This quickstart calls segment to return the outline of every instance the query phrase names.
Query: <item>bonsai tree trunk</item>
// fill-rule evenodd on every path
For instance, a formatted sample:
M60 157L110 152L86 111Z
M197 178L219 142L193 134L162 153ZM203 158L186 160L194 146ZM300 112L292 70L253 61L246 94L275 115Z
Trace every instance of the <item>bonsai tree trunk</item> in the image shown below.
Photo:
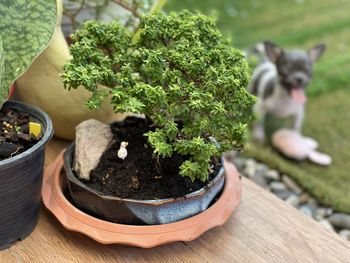
M51 43L35 60L25 74L18 79L16 83L18 94L21 100L27 103L38 106L48 113L52 119L56 136L65 139L73 139L75 134L75 126L84 120L92 118L96 119L102 122L108 122L121 120L125 118L125 114L115 114L107 99L100 109L92 111L88 109L84 106L85 101L91 96L91 93L84 89L78 89L69 91L64 89L62 81L60 77L65 62L70 59L70 55L68 46L61 29L62 9L62 0L57 0L58 10L58 18L55 31Z

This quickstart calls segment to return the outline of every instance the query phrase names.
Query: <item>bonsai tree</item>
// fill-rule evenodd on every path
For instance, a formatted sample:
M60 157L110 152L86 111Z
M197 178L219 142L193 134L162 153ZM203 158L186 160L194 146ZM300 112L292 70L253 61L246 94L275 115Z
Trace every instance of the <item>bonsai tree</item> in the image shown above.
M248 81L247 64L241 52L231 46L229 42L223 38L212 20L198 13L184 12L167 15L161 12L142 17L138 32L133 34L117 23L105 24L94 21L86 22L80 31L73 35L74 43L71 47L72 59L65 65L62 77L65 87L75 89L82 86L93 94L86 104L91 110L99 107L108 94L112 95L111 102L116 112L144 113L149 124L155 128L145 134L156 158L169 157L175 152L190 157L180 165L180 174L195 179L206 181L210 172L211 158L218 157L225 151L232 149L242 149L246 141L246 124L252 117L251 110L255 100L246 90Z

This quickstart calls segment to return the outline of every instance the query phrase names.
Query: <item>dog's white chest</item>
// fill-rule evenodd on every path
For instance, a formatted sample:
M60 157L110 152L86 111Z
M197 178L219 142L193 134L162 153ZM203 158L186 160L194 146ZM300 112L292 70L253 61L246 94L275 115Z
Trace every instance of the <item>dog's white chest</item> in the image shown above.
M285 92L280 89L264 103L268 104L267 105L269 113L270 112L276 116L279 117L287 117L292 115L296 115L298 113L303 110L304 104L295 101Z

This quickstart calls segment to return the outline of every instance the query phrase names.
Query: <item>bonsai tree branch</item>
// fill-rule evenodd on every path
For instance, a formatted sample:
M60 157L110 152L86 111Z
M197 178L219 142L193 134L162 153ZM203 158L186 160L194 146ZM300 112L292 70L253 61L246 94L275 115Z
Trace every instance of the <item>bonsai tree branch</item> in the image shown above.
M70 20L73 30L74 32L77 28L77 23L76 19L78 15L81 11L83 8L85 4L85 0L81 0L79 7L77 8L75 12L71 13L66 9L64 9L63 14L63 15L67 16Z
M142 12L148 12L148 0L131 0L127 1L123 0L102 0L104 1L96 0L68 0L68 4L69 3L74 5L78 3L80 4L73 10L69 10L72 8L65 4L63 13L70 21L74 33L80 25L78 18L79 14L85 9L93 9L95 14L94 19L99 20L101 13L108 7L109 3L114 3L119 6L123 9L129 13L124 26L128 26L131 25L136 30L139 21L142 15ZM115 16L116 21L118 18L118 16Z
M133 16L140 19L141 17L140 13L137 10L137 6L136 6L133 4L130 6L126 4L123 0L113 0L113 2L124 8L126 10L133 14ZM134 4L134 1L133 2Z

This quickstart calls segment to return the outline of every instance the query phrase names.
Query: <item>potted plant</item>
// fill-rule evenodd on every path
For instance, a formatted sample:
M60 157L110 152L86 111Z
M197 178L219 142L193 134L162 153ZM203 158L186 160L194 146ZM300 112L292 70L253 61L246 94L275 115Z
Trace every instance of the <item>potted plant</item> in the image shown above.
M45 146L52 136L53 131L51 121L47 114L38 108L15 101L7 101L11 84L26 70L34 59L47 45L51 38L56 18L56 4L51 1L38 1L34 3L30 1L22 1L18 3L8 1L0 3L0 104L1 108L0 113L0 244L0 250L8 247L18 240L22 240L31 233L36 225L41 205L41 192Z
M148 12L153 3L159 1L143 0L102 0L49 0L57 3L57 18L52 39L49 44L45 49L34 61L29 68L16 82L16 90L21 100L25 102L39 107L46 111L52 119L55 130L55 136L65 139L70 140L74 139L75 126L82 121L90 118L94 118L104 122L108 122L125 119L125 115L119 113L115 113L109 103L102 104L100 108L93 111L80 106L89 98L89 92L84 89L80 89L69 92L63 88L62 82L59 76L62 72L64 63L70 59L71 55L69 51L69 32L74 31L80 26L81 22L89 18L99 19L104 21L112 19L123 19L124 23L132 22L132 25L136 24L139 16L144 12ZM40 1L36 3L40 6ZM63 98L58 101L57 98ZM64 29L66 34L61 30Z
M79 171L73 172L74 146L70 146L65 153L65 167L73 200L80 208L104 219L120 223L135 224L143 223L152 224L167 223L186 218L204 210L223 185L220 157L223 152L230 149L242 149L246 140L246 124L252 118L251 109L255 99L246 91L248 78L246 62L241 52L231 47L216 28L212 20L200 14L186 11L167 15L160 12L156 14L142 17L138 32L133 35L117 23L105 24L94 21L86 22L82 29L73 35L71 49L72 59L65 65L62 77L65 86L69 89L75 89L82 86L93 94L85 104L92 109L100 107L104 99L111 94L111 104L116 112L144 113L145 119L131 119L112 125L114 140L102 156L97 166L91 172L88 178L80 178ZM192 195L203 204L193 211L188 211L190 207L174 210L179 204L169 207L169 202L191 202ZM163 205L172 214L167 214L159 208ZM203 192L209 192L209 197L204 195ZM205 202L197 196L204 196ZM219 187L212 188L218 182Z

